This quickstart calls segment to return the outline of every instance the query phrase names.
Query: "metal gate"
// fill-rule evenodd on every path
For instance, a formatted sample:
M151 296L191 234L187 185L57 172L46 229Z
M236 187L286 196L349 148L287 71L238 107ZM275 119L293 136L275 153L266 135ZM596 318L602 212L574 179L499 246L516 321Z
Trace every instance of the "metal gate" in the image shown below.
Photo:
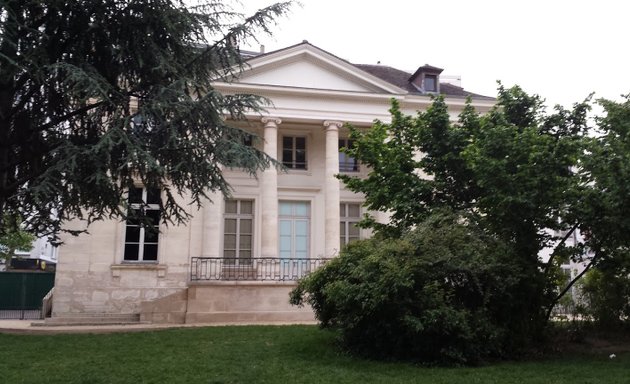
M47 293L53 288L55 275L54 273L37 272L0 272L0 319L38 319L43 318L46 314L42 313L42 300Z

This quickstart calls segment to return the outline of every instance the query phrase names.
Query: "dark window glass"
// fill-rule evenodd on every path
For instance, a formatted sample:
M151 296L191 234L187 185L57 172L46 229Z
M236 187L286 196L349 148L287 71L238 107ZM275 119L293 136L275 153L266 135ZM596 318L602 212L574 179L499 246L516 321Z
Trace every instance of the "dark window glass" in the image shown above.
M144 231L144 242L147 243L158 243L159 231L157 227L146 227Z
M125 241L128 243L139 242L140 234L140 228L136 226L127 226L126 230Z
M158 245L156 244L145 244L144 247L144 251L143 260L148 261L156 261L157 259L157 255Z
M298 169L305 169L306 167L306 154L304 150L296 150L296 155L295 168Z
M282 158L283 163L286 167L293 168L293 150L284 148L283 151L283 160Z
M339 172L355 172L359 171L358 161L347 154L340 151L339 154ZM339 149L346 148L351 148L353 145L353 141L346 139L339 139Z
M142 198L143 188L131 188L129 191L129 203L132 204L137 204L142 203Z
M436 92L437 90L437 77L434 75L425 75L424 82L424 87L425 91L430 92Z
M156 209L147 209L146 211L145 209L145 214L148 218L151 224L156 225L160 224L159 223L160 211Z
M133 261L137 261L139 256L139 245L137 244L125 244L125 248L124 257L125 260Z
M296 145L296 149L299 150L305 150L306 140L304 137L296 137L295 139Z
M161 201L160 190L158 189L147 189L147 199L146 203L149 204L157 204L159 205Z
M307 169L306 150L306 137L299 137L285 136L283 138L282 159L283 165L289 168L296 169Z
M128 218L126 222L124 254L123 257L125 261L157 261L160 209L161 202L159 189L153 189L133 188L129 190L129 203L131 206L128 212Z

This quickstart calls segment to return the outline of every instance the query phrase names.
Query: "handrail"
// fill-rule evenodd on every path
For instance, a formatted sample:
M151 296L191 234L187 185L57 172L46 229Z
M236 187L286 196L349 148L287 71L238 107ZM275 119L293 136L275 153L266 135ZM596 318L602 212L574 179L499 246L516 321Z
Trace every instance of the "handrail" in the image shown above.
M247 281L295 281L307 275L323 265L331 259L327 258L291 258L269 257L247 258L198 257L191 257L190 281L196 281L213 280L236 281L244 280Z

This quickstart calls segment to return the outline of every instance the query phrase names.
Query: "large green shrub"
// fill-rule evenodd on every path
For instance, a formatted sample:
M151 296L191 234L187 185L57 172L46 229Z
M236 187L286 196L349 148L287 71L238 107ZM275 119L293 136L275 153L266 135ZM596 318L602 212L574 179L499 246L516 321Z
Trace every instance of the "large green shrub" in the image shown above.
M507 246L484 233L480 229L455 215L440 213L431 217L401 239L376 238L352 243L335 259L322 268L300 281L291 298L293 304L311 304L322 326L339 330L341 344L353 352L374 358L409 359L421 362L471 364L490 357L500 357L513 350L523 339L523 324L527 323L528 317L512 295L521 289L524 282Z
M618 258L619 263L615 266L603 265L596 269L589 271L580 287L583 296L586 302L586 313L591 316L596 323L605 328L616 327L626 325L630 325L630 257L626 256L626 258Z

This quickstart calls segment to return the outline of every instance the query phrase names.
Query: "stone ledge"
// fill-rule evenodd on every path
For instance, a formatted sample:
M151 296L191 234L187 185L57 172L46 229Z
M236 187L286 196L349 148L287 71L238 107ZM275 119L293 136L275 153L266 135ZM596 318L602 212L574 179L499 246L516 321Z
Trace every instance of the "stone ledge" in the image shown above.
M199 313L186 313L185 324L199 324L197 323L214 324L218 323L225 324L317 324L317 321L312 311L306 312L284 311L273 311L243 312L232 311L230 312Z
M270 280L266 281L244 280L196 280L187 282L189 286L296 286L298 281L278 281Z
M112 277L120 277L121 271L126 270L153 270L157 271L157 277L165 277L167 270L167 265L163 264L151 263L123 263L121 264L114 264L110 266Z

